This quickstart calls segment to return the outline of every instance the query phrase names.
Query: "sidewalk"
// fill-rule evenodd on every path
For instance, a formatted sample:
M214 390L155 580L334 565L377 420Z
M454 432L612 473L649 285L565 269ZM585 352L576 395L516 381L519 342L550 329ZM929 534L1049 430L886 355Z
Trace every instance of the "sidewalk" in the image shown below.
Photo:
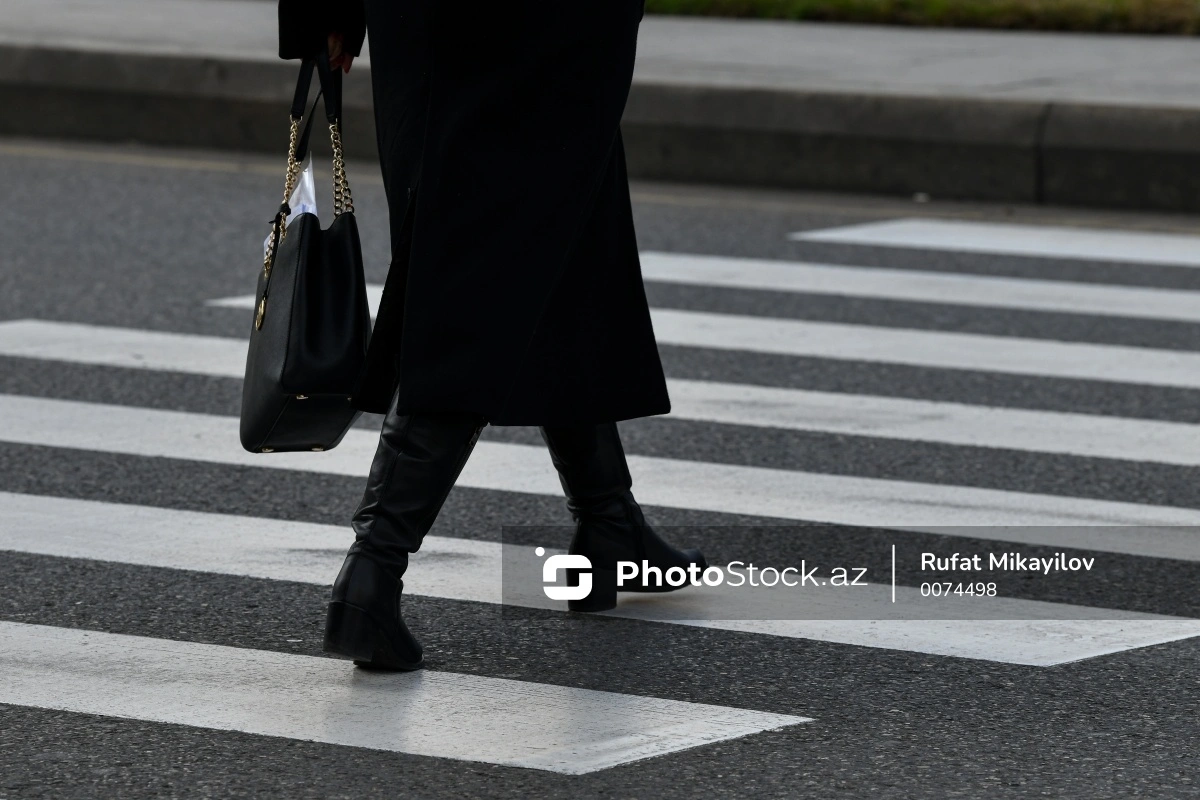
M642 23L637 74L623 126L632 170L638 177L902 194L922 191L938 197L1187 210L1200 209L1200 42L1179 38L962 31L652 17ZM0 15L0 134L27 136L65 136L275 151L283 146L294 65L275 58L275 3L264 0L2 0ZM347 84L347 123L352 154L371 157L369 58L358 63Z

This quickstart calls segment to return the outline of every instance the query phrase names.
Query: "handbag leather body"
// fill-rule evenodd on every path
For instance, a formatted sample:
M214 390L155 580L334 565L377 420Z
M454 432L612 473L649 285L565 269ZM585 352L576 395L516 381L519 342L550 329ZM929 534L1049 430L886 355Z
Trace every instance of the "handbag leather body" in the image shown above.
M361 413L349 403L366 363L371 325L358 231L341 148L341 74L330 69L326 55L303 62L292 108L288 168L284 200L272 223L272 233L257 284L256 303L247 356L240 419L240 440L245 449L254 452L319 451L335 447ZM334 220L325 230L313 213L301 213L290 219L288 201L307 150L308 139L319 96L300 134L313 68L318 72L333 149Z

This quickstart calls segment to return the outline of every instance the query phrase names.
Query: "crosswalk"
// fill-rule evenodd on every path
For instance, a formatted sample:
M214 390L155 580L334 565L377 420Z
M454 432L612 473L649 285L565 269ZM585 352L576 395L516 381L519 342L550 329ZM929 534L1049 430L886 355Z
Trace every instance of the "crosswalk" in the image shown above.
M777 729L822 724L797 709L758 710L436 669L412 675L366 674L317 656L12 621L0 623L0 703L247 733L578 775ZM844 466L823 470L633 451L629 456L638 499L663 513L728 515L772 525L807 523L883 531L896 543L931 534L973 541L1088 551L1128 564L1200 564L1200 505L1194 497L1160 504L980 486L949 475L935 482L848 474ZM929 445L1029 457L1054 456L1101 477L1120 464L1180 471L1200 467L1200 425L1161 418L1120 417L923 398L849 393L668 375L672 417L639 424L655 432L677 419L730 435L752 430L850 437L899 452ZM1042 668L1200 636L1200 621L1110 601L1002 597L975 606L969 619L904 619L881 584L823 617L819 598L796 620L772 599L743 619L722 618L722 589L624 603L605 616L629 625L726 632L811 646L855 648L883 661L900 654ZM656 306L651 312L660 343L699 352L727 351L872 366L905 365L955 374L982 373L1081 383L1097 394L1114 385L1200 390L1200 351L960 332ZM0 486L0 552L309 586L329 585L349 541L346 527L158 505L4 491ZM655 284L776 296L845 297L1055 315L1192 324L1200 322L1200 291L849 265L649 252L642 254L645 279ZM223 415L61 398L0 394L0 445L148 461L184 476L196 464L268 474L365 477L378 432L356 427L332 452L256 455L241 450L233 408ZM1200 237L924 220L898 220L794 234L796 241L1127 263L1134 284L1137 264L1188 268L1200 265ZM239 338L44 319L0 319L0 358L95 367L135 376L147 372L239 380L247 345ZM482 521L471 538L433 534L413 560L406 595L496 610L505 603L556 616L566 613L536 590L514 597L500 582L502 555L494 520ZM560 497L561 489L544 447L485 436L459 479L459 487L517 499ZM245 315L255 301L249 294L206 299L214 314ZM371 286L370 301L376 308L382 287ZM53 504L55 525L44 524L48 504ZM900 596L915 596L916 586L900 585Z
M691 626L1037 666L1049 666L1158 642L1200 634L1200 622L1010 598L990 599L973 606L968 619L913 620L900 618L896 607L889 602L885 587L878 586L848 608L844 600L809 599L808 620L786 619L785 599L767 599L750 609L743 601L736 607L754 619L727 620L720 607L729 599L719 591L657 598L652 605L628 602L610 615L633 619L647 618ZM0 493L0 548L63 558L75 558L325 585L341 564L344 528L258 518L65 499L54 501L58 526L29 541L28 533L44 513L45 497ZM517 584L523 591L501 588L501 572L514 561L502 562L501 543L430 535L416 556L405 587L408 594L460 601L538 608L555 608L540 592L535 574ZM892 620L881 630L874 620ZM849 610L862 619L844 620ZM917 590L904 586L900 592L914 594ZM176 532L168 539L161 536L163 530ZM824 620L818 604L827 603Z
M749 426L826 432L873 437L1143 461L1190 466L1200 465L1200 426L1192 424L1004 408L913 399L858 395L668 378L674 418ZM233 378L242 376L246 346L243 340L35 320L0 321L0 355L119 367L140 368Z
M632 455L628 463L638 482L640 501L655 506L798 521L917 530L975 526L973 536L1022 541L1056 547L1088 547L1115 552L1179 558L1192 553L1189 540L1174 528L1200 523L1200 512L1195 509L904 481ZM336 449L322 454L286 453L267 458L243 451L238 444L238 420L232 417L0 394L0 441L39 446L260 468L353 476L363 475L376 446L376 433L351 429ZM479 443L458 481L459 486L518 493L558 496L562 491L543 447L488 441ZM1132 541L1124 529L1112 538L1090 529L1096 525L1137 527L1140 535ZM1024 531L1000 531L1000 527L1024 527Z
M1017 337L885 328L865 325L781 319L658 308L651 311L657 341L665 345L802 357L808 357L955 370L983 371L1016 375L1102 381L1151 386L1200 388L1200 354L1172 350L1050 341ZM221 300L227 306L251 308L255 298L247 295Z
M331 659L1 622L0 641L5 653L6 681L0 689L0 701L94 714L228 730L575 774L581 774L676 750L811 721L801 717L443 672L406 676L354 673ZM82 674L72 666L85 656L92 668Z
M652 252L642 253L643 279L659 283L723 289L741 289L767 292L879 299L994 308L1085 314L1169 321L1200 322L1200 292L1149 287L1092 285L1075 282L933 272L758 259ZM253 297L245 295L209 300L209 305L233 308L253 308ZM377 310L382 294L382 284L368 285L368 301L371 308Z

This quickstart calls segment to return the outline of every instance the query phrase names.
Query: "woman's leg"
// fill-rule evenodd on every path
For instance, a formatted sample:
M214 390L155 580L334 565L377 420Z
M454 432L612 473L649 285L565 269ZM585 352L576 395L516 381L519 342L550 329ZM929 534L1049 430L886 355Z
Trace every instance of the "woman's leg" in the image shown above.
M362 502L351 521L356 537L334 585L325 630L325 651L353 659L359 665L390 669L416 669L422 665L421 646L404 625L400 604L409 554L417 551L471 453L486 421L477 415L460 413L398 415L394 399L383 426Z
M560 478L576 528L569 552L587 556L593 565L593 589L588 598L570 602L571 609L578 611L600 611L615 607L617 590L615 580L616 560L647 562L663 571L675 566L686 570L694 563L702 570L708 565L699 550L678 550L662 540L646 522L638 504L631 493L632 481L615 422L595 425L545 426L540 429ZM670 591L672 587L637 584L623 586L622 591Z

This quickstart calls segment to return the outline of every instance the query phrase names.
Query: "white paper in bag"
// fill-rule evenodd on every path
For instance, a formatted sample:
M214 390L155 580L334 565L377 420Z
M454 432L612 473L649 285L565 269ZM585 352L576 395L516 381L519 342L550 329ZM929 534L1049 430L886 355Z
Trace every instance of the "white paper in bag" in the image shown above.
M295 186L288 200L291 211L285 222L285 227L298 215L304 213L318 214L315 196L315 182L312 163L312 155L310 151L302 163ZM264 258L268 250L271 238L269 233L264 242Z

